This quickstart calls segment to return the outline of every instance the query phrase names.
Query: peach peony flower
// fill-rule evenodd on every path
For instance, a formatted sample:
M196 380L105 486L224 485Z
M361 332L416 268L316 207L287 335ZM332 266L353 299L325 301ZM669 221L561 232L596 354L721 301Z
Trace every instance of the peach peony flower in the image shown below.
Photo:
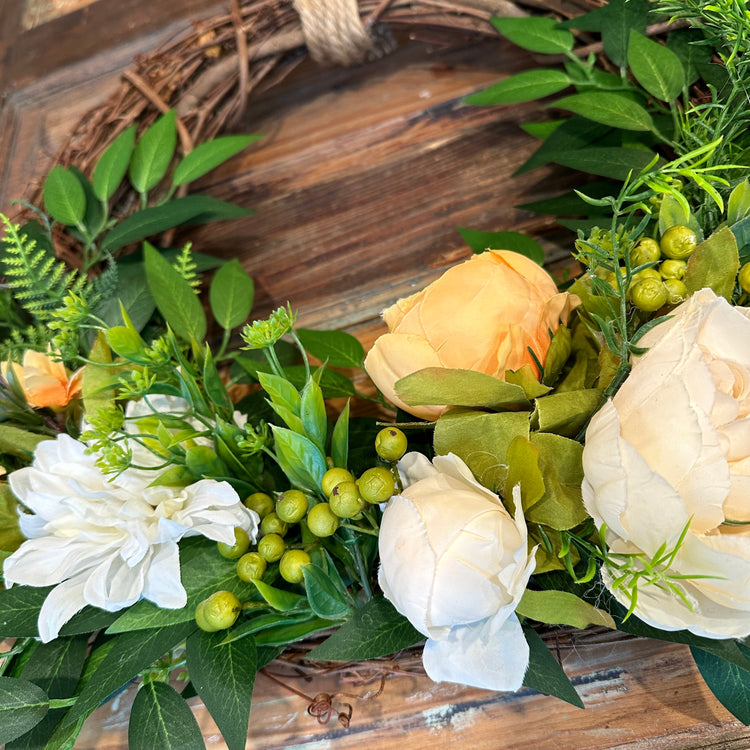
M29 405L36 408L60 408L65 406L74 398L80 394L83 368L70 375L61 361L55 359L51 350L45 353L28 350L24 354L22 363L2 363L2 375L6 378L10 367L22 388Z
M424 290L397 302L382 314L390 332L377 339L365 360L365 368L376 385L391 402L416 416L434 420L448 407L441 406L407 406L396 397L395 383L406 375L428 367L439 367L474 370L503 379L507 370L516 370L527 364L538 370L529 348L543 365L552 334L558 329L560 321L565 322L577 299L567 293L559 293L555 282L542 267L521 254L492 249L450 269Z

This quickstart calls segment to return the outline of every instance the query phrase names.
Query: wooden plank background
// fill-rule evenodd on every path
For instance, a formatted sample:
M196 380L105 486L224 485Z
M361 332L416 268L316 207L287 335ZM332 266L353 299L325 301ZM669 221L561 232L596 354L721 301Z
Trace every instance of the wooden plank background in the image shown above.
M194 187L257 209L255 216L182 234L197 250L240 259L256 281L258 318L288 299L299 312L302 326L341 327L356 333L367 347L383 329L378 312L399 297L412 292L469 254L455 228L526 231L541 240L552 268L566 265L572 237L551 222L516 207L521 203L554 195L576 181L562 170L542 169L515 178L511 175L534 150L534 142L518 125L545 116L534 104L503 108L471 108L461 98L536 62L506 43L432 34L423 40L400 39L399 50L381 61L345 70L322 70L304 63L283 84L253 98L238 131L263 133L267 137ZM750 749L750 734L721 707L701 682L686 647L620 637L582 634L575 643L560 643L559 657L586 704L585 712L527 690L511 696L450 685L435 685L422 676L392 677L379 699L356 702L350 729L320 724L305 714L306 702L260 674L256 684L248 748L385 748L424 749L451 743L476 749L565 750L616 748L631 750ZM22 2L0 0L0 207L27 193L28 183L43 176L77 118L107 97L134 55L151 49L186 26L190 18L210 15L219 5L205 0L101 0L30 30L21 29ZM97 711L75 746L80 750L125 748L127 744L127 712L133 689ZM322 675L295 687L308 694L365 689ZM206 711L193 700L209 748L226 747Z

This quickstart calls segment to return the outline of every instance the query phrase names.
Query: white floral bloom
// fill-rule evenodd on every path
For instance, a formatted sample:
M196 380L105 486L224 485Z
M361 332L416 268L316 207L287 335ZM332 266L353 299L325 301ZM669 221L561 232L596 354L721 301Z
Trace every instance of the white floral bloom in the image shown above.
M259 517L244 506L229 483L206 479L185 487L149 487L154 475L150 472L127 470L113 479L105 475L95 464L96 456L86 453L86 445L64 434L38 445L32 465L9 474L9 483L15 495L30 512L20 516L20 529L28 539L5 561L3 571L6 584L55 587L45 601L39 616L39 634L44 643L56 638L63 624L87 604L109 611L121 610L144 597L162 608L180 608L186 604L186 593L180 579L178 541L185 536L202 535L212 540L234 544L234 527L242 527L251 539L256 539Z
M514 494L516 513L513 519L496 494L477 483L467 465L455 455L437 456L432 463L422 454L408 453L398 465L406 480L407 488L388 502L383 516L379 539L380 560L379 583L386 597L427 639L423 655L424 668L433 681L448 681L494 690L516 690L521 687L529 659L529 649L515 610L535 565L534 550L528 551L526 526L518 490Z

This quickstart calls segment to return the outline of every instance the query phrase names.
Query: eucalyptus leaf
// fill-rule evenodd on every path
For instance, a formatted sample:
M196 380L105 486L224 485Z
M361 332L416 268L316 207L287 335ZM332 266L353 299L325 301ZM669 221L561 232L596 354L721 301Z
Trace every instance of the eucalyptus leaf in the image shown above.
M636 79L646 91L661 101L671 102L681 94L685 86L685 73L679 57L667 47L632 29L630 33L627 57L630 69Z
M201 342L205 337L207 326L206 316L200 301L189 284L152 245L144 243L145 270L150 289L158 308L177 336L187 341L195 340Z
M551 106L557 108L566 109L601 124L633 131L651 131L654 126L652 118L648 111L629 96L621 94L608 92L593 91L571 95L555 101Z
M529 258L540 265L544 264L544 252L541 246L536 240L521 233L510 231L486 232L460 227L456 229L473 252L477 254L493 249L514 251Z
M134 149L129 166L129 180L137 192L144 194L153 188L164 176L175 152L177 138L176 117L174 110L170 110L159 118L143 133Z
M491 18L491 23L501 34L515 44L529 51L545 54L563 54L573 49L574 37L569 31L559 28L556 21L551 18L535 16Z
M739 259L737 243L732 230L724 226L698 245L689 258L685 282L689 295L705 287L709 287L718 295L730 300L734 289L735 279L739 269Z
M175 170L173 177L173 185L179 185L186 184L204 175L237 154L250 144L260 139L262 135L229 135L215 138L197 146L180 161Z
M190 708L184 699L167 683L151 680L141 686L136 696L131 709L128 731L128 750L152 750L156 747L165 750L204 750L205 746L201 730Z
M252 636L230 643L222 643L224 632L208 633L197 631L186 640L186 661L192 683L220 730L230 750L245 750L253 688L257 665L256 647Z
M35 684L27 680L18 679L0 676L0 743L8 743L23 735L39 723L47 713L49 706L49 700L45 692Z
M94 192L100 201L105 202L111 198L126 174L135 143L136 125L132 125L127 128L111 143L98 160L93 173L92 182Z
M580 708L585 707L575 689L559 664L538 634L530 626L524 625L523 630L530 652L529 666L524 677L523 685L546 695L551 695Z
M212 281L209 291L209 299L212 312L218 324L226 330L231 330L244 323L250 314L254 299L254 283L252 279L242 267L239 261L235 258L230 260L217 271Z
M72 171L57 164L50 172L45 182L43 192L43 199L46 210L54 220L68 226L78 226L82 224L86 209L86 199L84 190L78 179Z
M342 331L320 331L302 328L295 330L306 351L315 357L331 366L344 368L361 367L365 353L362 344L352 335Z
M568 75L561 71L553 69L535 69L513 75L486 89L465 97L463 102L470 105L485 106L529 101L542 98L558 92L570 85L571 81Z

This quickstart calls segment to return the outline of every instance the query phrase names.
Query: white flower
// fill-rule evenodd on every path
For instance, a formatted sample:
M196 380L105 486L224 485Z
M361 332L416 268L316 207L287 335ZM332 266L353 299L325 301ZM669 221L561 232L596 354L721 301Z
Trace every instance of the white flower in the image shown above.
M86 445L62 434L55 440L40 442L32 465L14 472L9 477L10 487L23 505L32 512L20 515L20 528L28 540L4 562L5 583L55 587L45 600L39 616L39 634L44 643L55 638L63 624L87 604L112 612L131 605L143 597L166 609L185 607L186 593L180 579L178 542L182 537L201 534L212 540L234 544L234 527L242 527L254 541L259 521L256 513L245 508L229 483L203 479L187 487L148 487L154 476L151 472L128 470L113 479L104 475L95 464L96 456L86 453Z
M398 466L406 478L407 488L388 502L382 520L379 542L381 565L378 581L387 598L427 639L423 656L424 668L433 681L447 681L495 690L516 690L521 687L530 654L515 610L534 567L534 551L529 552L519 492L515 492L516 518L511 517L496 495L476 482L466 464L454 454L436 457L432 464L422 454L408 453Z
M673 312L673 317L648 332L641 341L650 351L633 362L632 372L615 397L596 414L588 428L583 458L585 477L582 488L585 506L599 527L606 522L607 540L612 552L654 555L664 542L672 550L687 525L689 530L666 574L692 576L688 579L669 579L685 596L689 607L673 591L653 585L639 585L636 615L650 624L668 630L687 629L699 635L716 638L743 637L750 634L750 310L733 307L708 289L700 290ZM628 607L631 598L615 587L614 595ZM611 587L613 577L604 570L605 583Z

